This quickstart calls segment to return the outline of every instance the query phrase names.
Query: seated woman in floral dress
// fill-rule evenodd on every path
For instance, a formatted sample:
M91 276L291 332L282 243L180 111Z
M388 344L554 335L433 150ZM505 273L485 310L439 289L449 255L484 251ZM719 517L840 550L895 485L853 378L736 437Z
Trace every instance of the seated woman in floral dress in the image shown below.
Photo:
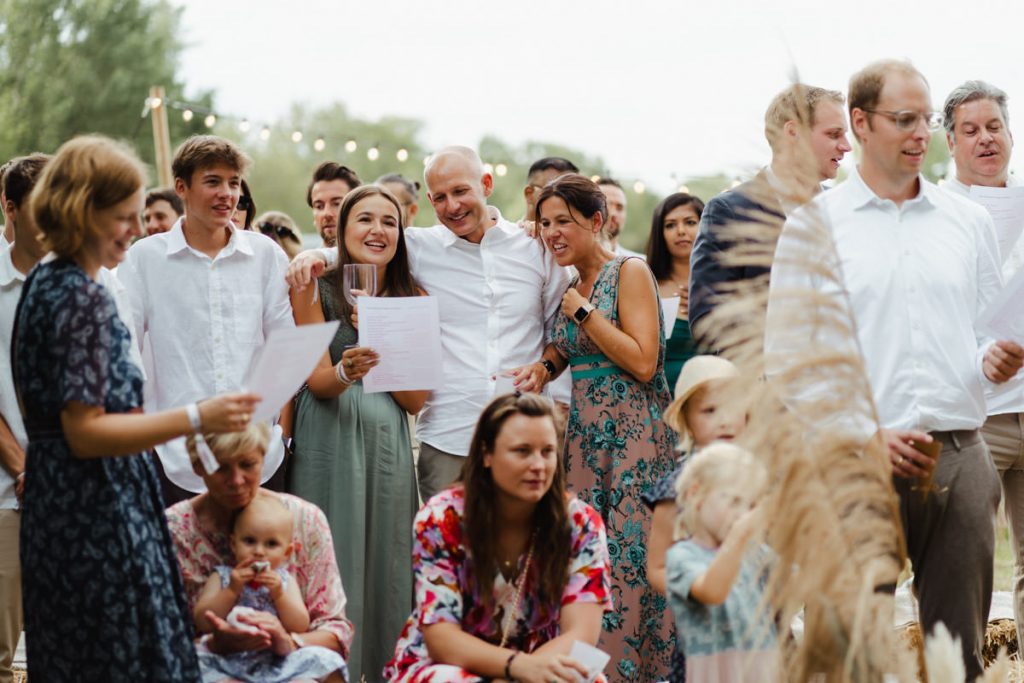
M428 500L415 519L414 568L417 605L397 643L395 655L383 673L388 680L412 683L506 679L529 683L574 682L591 673L568 654L576 640L595 645L600 635L603 612L611 610L607 545L601 517L588 505L566 492L551 401L533 394L507 395L493 400L480 417L459 482Z

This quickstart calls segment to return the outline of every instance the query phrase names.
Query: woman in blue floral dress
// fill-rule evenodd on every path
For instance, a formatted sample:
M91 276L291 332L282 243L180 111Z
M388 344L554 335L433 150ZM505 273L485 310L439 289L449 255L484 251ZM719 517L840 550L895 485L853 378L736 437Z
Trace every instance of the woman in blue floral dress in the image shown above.
M599 512L607 528L615 611L606 615L600 647L610 654L616 667L609 678L616 681L661 681L668 675L672 633L665 598L650 588L646 576L646 539L650 529L650 513L641 501L641 494L673 468L674 435L662 422L662 414L671 399L663 368L665 342L656 282L642 259L615 256L602 245L600 236L606 209L604 197L597 185L580 175L568 174L544 187L536 207L542 237L561 266L574 266L579 273L567 291L543 362L516 371L520 387L529 391L568 365L572 375L572 399L565 439L565 459L569 489Z
M29 212L58 258L35 267L25 282L16 317L12 352L15 384L20 398L29 440L20 538L27 654L34 681L196 681L199 675L183 588L172 549L156 474L148 455L135 455L160 442L192 432L193 422L215 432L239 429L247 424L255 402L251 395L222 396L182 409L149 415L127 415L141 410L142 372L129 358L129 331L118 317L112 297L95 279L101 266L116 266L139 231L144 175L142 165L130 150L102 137L83 137L65 143L44 170L31 197Z

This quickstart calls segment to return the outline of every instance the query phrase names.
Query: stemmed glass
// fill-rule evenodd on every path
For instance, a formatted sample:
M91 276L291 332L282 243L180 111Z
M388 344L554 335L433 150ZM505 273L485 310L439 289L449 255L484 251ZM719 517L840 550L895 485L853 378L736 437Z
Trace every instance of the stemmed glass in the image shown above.
M350 305L355 306L357 296L375 296L377 292L377 267L373 264L344 264L343 269L343 295Z

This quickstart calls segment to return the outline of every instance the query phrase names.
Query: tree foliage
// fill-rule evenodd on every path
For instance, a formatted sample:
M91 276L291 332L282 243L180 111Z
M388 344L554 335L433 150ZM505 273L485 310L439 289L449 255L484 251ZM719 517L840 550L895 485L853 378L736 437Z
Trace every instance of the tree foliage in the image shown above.
M0 0L0 137L0 161L36 150L50 152L78 133L101 133L130 142L148 163L154 158L151 121L140 116L151 86L163 85L169 100L183 100L183 85L176 75L182 44L178 36L181 10L162 0ZM170 116L171 139L182 139L187 133L200 130L201 122L185 123L180 117ZM209 93L191 99L209 105Z

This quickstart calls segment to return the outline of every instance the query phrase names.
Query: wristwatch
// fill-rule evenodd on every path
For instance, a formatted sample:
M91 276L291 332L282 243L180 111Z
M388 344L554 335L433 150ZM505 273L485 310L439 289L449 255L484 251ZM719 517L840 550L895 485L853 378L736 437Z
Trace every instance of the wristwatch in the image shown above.
M555 377L556 371L556 367L554 363L550 360L545 358L539 361L541 365L545 368L551 378Z
M583 303L575 312L573 316L576 322L582 325L585 321L596 308L590 303Z
M304 639L298 634L292 631L289 635L296 649L300 649L307 646Z

